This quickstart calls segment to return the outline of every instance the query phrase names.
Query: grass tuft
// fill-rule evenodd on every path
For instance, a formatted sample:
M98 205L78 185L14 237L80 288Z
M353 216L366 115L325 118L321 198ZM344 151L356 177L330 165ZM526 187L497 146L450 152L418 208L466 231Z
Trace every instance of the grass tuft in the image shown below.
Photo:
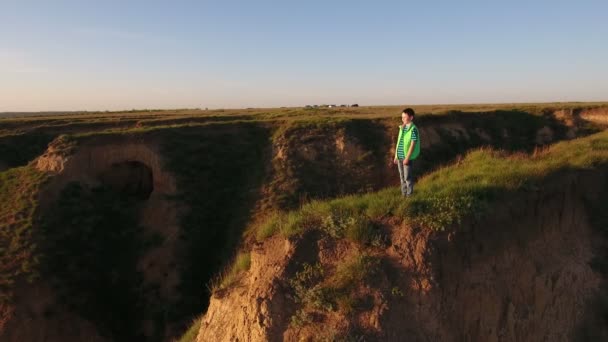
M199 332L202 319L202 316L198 317L199 318L194 319L188 329L176 342L195 342Z
M295 300L300 306L291 319L291 325L296 326L302 326L311 322L310 314L314 311L320 311L325 312L336 311L344 315L350 315L356 310L360 299L355 293L357 288L377 272L380 262L378 258L366 253L353 256L338 264L336 271L327 277L321 264L303 264L302 269L289 281L293 291Z
M228 269L220 273L220 275L211 282L211 291L214 293L218 291L223 290L229 287L235 283L241 273L249 270L251 263L251 253L239 253L236 257L234 261Z

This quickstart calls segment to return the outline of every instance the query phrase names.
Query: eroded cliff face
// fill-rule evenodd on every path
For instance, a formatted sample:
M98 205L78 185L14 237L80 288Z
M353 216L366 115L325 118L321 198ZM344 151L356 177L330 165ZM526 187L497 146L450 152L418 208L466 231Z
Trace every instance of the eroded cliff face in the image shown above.
M285 280L287 276L287 267L296 253L297 242L279 238L275 238L265 243L256 246L251 253L251 267L246 277L236 286L211 298L209 309L203 320L198 340L203 341L239 340L264 341L272 339L278 340L289 323L292 303L288 296L288 286Z
M203 194L207 188L221 189L228 180L216 181L221 170L212 169L218 165L210 161L199 168L189 166L202 164L190 163L181 170L165 168L167 153L162 134L95 134L73 147L69 141L56 140L35 163L37 168L53 175L41 195L41 211L53 208L65 186L75 181L90 189L103 184L140 198L137 221L146 232L161 235L162 243L146 251L137 261L137 271L143 273L144 283L156 286L155 301L175 304L179 299L180 265L175 256L184 252L179 218L187 203L168 200L187 188ZM478 283L468 283L448 271L453 268L460 274L470 267L462 256L454 256L463 264L439 266L447 262L431 252L438 246L446 254L459 240L458 235L451 235L449 248L439 244L448 236L386 220L383 228L393 244L380 250L383 271L375 276L377 283L363 283L359 294L366 299L368 308L353 318L334 313L318 313L323 333L341 334L346 331L366 336L399 340L391 331L401 331L391 325L391 317L406 317L428 323L409 326L408 336L434 337L459 336L485 337L503 336L504 324L529 329L528 323L503 323L493 326L497 318L505 322L528 314L521 306L522 298L494 300L494 296L483 299L487 306L504 310L500 314L468 311L464 314L448 302L453 296L464 302L477 295L464 287L478 288L483 280L487 289L493 278L478 279ZM273 150L267 161L265 151L259 168L264 170L264 181L259 184L244 179L242 186L252 193L261 187L253 205L242 204L244 217L239 217L238 222L254 221L256 215L264 215L268 209L293 208L310 199L327 198L376 190L398 183L398 178L391 162L398 119L343 121L334 125L291 126L279 132L273 139L265 130L261 132L263 149ZM289 280L300 270L302 263L321 263L331 270L336 261L357 255L359 247L314 234L286 240L276 237L253 248L251 269L237 286L211 298L211 305L202 325L200 340L293 340L322 335L314 326L292 326L291 322L298 309ZM541 120L523 131L516 128L497 129L505 118L479 115L473 120L446 117L432 118L420 125L424 155L419 164L420 174L438 166L470 148L485 145L503 147L515 141L518 149L527 150L579 134L583 121L603 122L607 111L598 109L588 111L551 113L559 122ZM4 336L12 340L100 340L97 327L60 304L49 283L24 287L18 294L17 311ZM188 136L177 132L171 137L183 141L175 146L189 147L195 142L223 151L210 153L204 148L195 147L179 154L180 158L204 158L221 160L223 164L238 167L238 161L224 162L223 148L252 127L224 125L227 127L188 128ZM492 266L475 266L484 271L510 273L507 262L518 263L533 254L511 249L511 259L495 257ZM153 336L159 325L148 316L137 329L141 336ZM192 174L178 188L174 171ZM165 340L179 334L180 326L166 328ZM462 286L454 289L438 280L448 277ZM411 305L419 307L413 317L412 311L400 312L398 307ZM209 187L197 187L191 180L202 176ZM461 253L468 255L478 246L465 244ZM394 274L411 274L420 273L420 279L398 277ZM455 313L464 317L462 322L452 322L448 318ZM589 290L581 288L579 292L565 295L586 296ZM229 147L249 151L250 145L242 144ZM493 290L499 292L524 290L511 287ZM205 280L196 279L203 296ZM225 228L226 221L216 219L215 226ZM204 273L218 272L222 265L214 265L215 269ZM223 246L224 241L212 241L211 245ZM504 276L499 281L510 281L516 278ZM559 249L563 242L550 240ZM479 124L486 119L493 124L486 126ZM454 330L460 323L467 329ZM595 284L592 278L583 278L591 284ZM400 322L398 327L407 327L407 323ZM551 259L547 264L563 262ZM575 277L589 276L578 272ZM490 325L492 332L483 333ZM242 205L225 201L231 206ZM519 252L526 256L518 259Z
M339 197L344 195L363 193L398 185L398 178L393 163L395 142L398 132L399 118L391 119L349 120L320 124L313 122L286 124L276 131L272 146L272 164L258 211L269 208L292 209L309 200ZM584 133L581 129L589 119L605 115L604 109L595 111L565 111L549 112L544 116L536 116L520 112L492 113L463 113L440 116L421 116L416 122L420 131L422 153L415 166L419 175L439 168L470 149L485 146L514 151L531 152L536 147L542 147L561 140L574 138Z
M398 242L390 248L389 253L401 275L410 275L398 278L399 287L407 290L399 301L391 303L383 320L381 337L396 341L408 331L420 341L457 341L461 340L482 341L514 341L518 340L541 341L570 341L576 337L578 326L585 320L584 313L601 284L601 277L589 266L596 252L597 243L603 239L597 230L590 226L587 203L597 198L599 189L605 188L607 176L605 172L583 172L576 174L563 174L543 188L519 197L494 209L489 218L478 224L466 224L463 232L455 233L431 234L430 239L424 238L425 232L401 229L393 239Z
M301 264L319 264L329 275L338 262L361 252L357 246L319 233L308 232L301 236L288 239L276 237L255 246L251 252L251 267L234 287L214 295L201 325L197 341L311 341L350 337L387 341L543 341L569 341L577 337L578 329L591 319L586 313L604 280L589 264L606 238L590 225L588 203L599 200L599 193L606 188L607 175L604 170L572 173L563 173L546 183L545 187L522 194L497 207L482 222L469 222L452 231L438 232L387 219L381 227L390 241L373 252L380 262L373 276L358 284L353 293L360 303L354 311L343 313L339 310L316 310L309 324L293 324L291 317L302 307L295 298L291 281Z
M60 139L50 144L46 152L35 161L36 166L39 170L53 173L59 177L54 177L52 187L60 187L68 182L77 181L95 184L100 181L99 176L108 171L115 165L125 162L139 162L150 168L153 178L155 192L170 194L175 192L175 183L172 176L163 168L161 155L158 150L158 141L148 141L127 136L113 136L92 139L84 144L77 146L70 146L70 142L64 142Z
M57 209L57 202L63 197L62 192L69 184L78 184L81 189L90 196L95 196L95 189L104 186L137 201L135 223L142 228L141 236L157 236L157 243L138 257L135 272L142 274L144 286L153 287L156 291L148 291L144 296L151 296L145 300L157 303L172 303L178 299L177 287L179 278L175 264L175 255L180 245L178 215L180 209L168 197L176 193L174 177L164 169L162 159L156 142L128 137L103 137L89 140L76 147L57 139L46 152L34 162L38 169L52 175L40 195L40 211L43 220L48 220ZM44 269L41 276L31 284L23 283L15 295L15 311L2 332L2 340L11 341L83 341L114 340L109 331L100 331L99 322L89 321L64 303ZM140 322L134 335L151 337L159 334L157 323L150 317ZM40 235L42 251L47 248L40 227L49 222L40 222L36 228L36 236ZM115 265L117 278L124 277L120 273L121 265ZM63 227L65 229L87 229L81 225ZM104 253L112 254L117 252L109 245ZM99 317L106 315L99 312ZM80 294L73 293L74 298Z
M135 196L143 200L139 215L141 224L147 232L159 234L163 237L163 245L152 250L142 257L140 267L149 282L161 285L161 293L163 297L169 298L175 295L174 290L178 280L172 255L178 241L179 226L177 217L178 209L168 197L177 194L173 175L165 170L157 141L147 141L130 137L117 137L94 139L79 146L73 151L58 150L54 145L50 146L46 153L36 160L36 167L40 170L55 174L41 196L41 205L43 209L55 201L61 190L70 182L77 182L90 187L105 185L129 196Z
M576 135L580 129L584 126L585 122L594 124L604 128L608 127L608 108L604 107L598 107L594 108L568 109L557 110L553 114L555 117L563 122L569 127L568 136L572 137Z

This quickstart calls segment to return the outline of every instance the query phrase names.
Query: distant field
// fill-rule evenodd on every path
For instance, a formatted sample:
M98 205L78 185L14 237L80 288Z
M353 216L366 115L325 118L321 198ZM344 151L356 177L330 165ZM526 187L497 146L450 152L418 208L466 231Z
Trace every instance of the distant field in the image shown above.
M0 112L0 118L12 120L21 120L32 121L55 119L70 120L68 119L90 120L95 121L101 118L136 118L141 119L180 118L214 116L236 116L240 115L251 116L261 119L276 118L302 117L315 115L328 116L367 117L365 118L382 117L399 114L400 110L406 107L412 107L420 114L439 114L454 111L481 112L499 110L520 110L530 112L534 112L549 108L568 108L606 106L608 102L553 102L549 103L513 103L491 104L445 104L423 105L405 105L345 107L335 107L331 108L323 107L316 108L294 107L272 108L224 109L173 109L169 110L149 109L121 111L82 111L50 112Z

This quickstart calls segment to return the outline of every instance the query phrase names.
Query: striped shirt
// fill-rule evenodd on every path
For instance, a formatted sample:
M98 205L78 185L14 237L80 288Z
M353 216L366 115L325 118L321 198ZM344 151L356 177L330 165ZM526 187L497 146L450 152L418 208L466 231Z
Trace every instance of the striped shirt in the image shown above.
M404 140L404 138L406 134L412 125L405 126L405 124L403 128L402 127L403 132L397 146L397 156L399 160L404 160L406 155L403 148ZM411 140L413 141L417 141L418 139L418 131L416 127L412 132L411 136Z

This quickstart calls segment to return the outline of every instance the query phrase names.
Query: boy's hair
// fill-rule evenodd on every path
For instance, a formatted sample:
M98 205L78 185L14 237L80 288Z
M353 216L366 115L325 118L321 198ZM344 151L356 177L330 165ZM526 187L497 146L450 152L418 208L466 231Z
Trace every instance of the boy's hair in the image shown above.
M413 118L414 116L415 118L415 113L413 109L408 107L409 108L406 108L401 112Z

